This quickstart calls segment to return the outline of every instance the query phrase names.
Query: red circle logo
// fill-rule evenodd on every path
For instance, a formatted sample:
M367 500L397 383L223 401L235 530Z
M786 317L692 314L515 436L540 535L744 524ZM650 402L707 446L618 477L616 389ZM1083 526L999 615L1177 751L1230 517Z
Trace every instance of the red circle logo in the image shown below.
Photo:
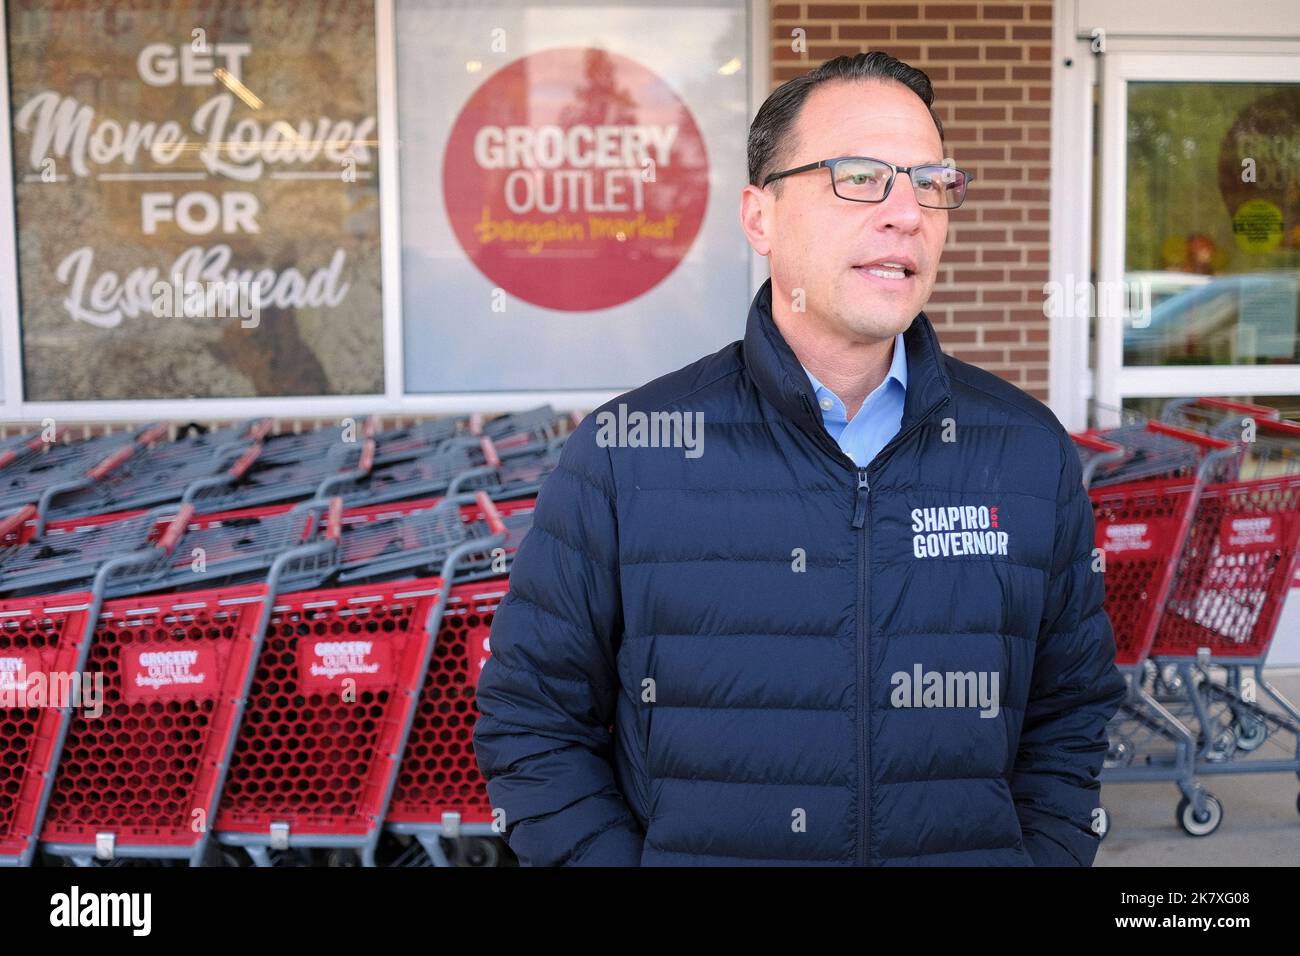
M528 303L556 310L584 311L613 307L651 290L676 268L698 234L708 200L708 162L704 140L687 107L664 80L631 59L604 50L569 48L533 53L502 68L478 88L458 115L448 140L443 167L444 197L454 234L474 265L495 285Z

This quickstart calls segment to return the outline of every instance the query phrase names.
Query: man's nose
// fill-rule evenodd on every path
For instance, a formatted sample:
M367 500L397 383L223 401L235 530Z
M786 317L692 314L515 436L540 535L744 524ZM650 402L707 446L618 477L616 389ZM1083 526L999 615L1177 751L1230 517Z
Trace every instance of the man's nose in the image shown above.
M875 225L882 229L892 227L906 233L914 233L920 229L925 210L918 203L913 185L909 175L899 172L896 176L887 198L879 204Z

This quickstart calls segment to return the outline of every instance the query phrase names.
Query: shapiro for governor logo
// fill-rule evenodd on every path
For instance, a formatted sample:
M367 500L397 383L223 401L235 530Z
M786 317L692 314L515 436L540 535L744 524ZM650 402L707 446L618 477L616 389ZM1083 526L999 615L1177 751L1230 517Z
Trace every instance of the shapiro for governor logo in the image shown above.
M911 510L914 558L925 558L976 555L1007 555L1008 533L999 527L998 506L966 505L915 508Z

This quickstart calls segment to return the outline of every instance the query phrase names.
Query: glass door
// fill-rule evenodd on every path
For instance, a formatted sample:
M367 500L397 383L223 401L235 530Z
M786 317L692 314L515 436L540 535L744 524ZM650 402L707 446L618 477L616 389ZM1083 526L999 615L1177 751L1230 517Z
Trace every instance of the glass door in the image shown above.
M1262 401L1300 393L1300 58L1275 55L1113 53L1102 58L1097 285L1095 291L1097 420L1102 426L1118 423L1122 407L1150 411L1159 398L1200 394L1229 395Z

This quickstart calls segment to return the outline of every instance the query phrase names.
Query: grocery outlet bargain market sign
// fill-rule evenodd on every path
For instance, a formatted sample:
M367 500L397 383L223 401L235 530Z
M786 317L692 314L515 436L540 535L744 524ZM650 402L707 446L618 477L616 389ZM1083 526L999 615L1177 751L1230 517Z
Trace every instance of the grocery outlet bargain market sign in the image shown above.
M630 58L599 49L553 49L522 57L495 73L475 91L456 119L447 144L443 170L443 192L453 230L466 255L495 286L534 305L564 311L587 311L621 305L654 287L676 268L698 234L708 199L708 162L702 134L686 105L662 79Z

